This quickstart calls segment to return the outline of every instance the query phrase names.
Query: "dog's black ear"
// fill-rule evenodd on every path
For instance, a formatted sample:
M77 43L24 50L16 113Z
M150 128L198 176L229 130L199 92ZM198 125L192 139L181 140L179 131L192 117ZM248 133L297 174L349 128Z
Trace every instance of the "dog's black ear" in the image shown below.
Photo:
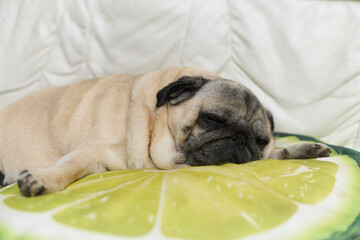
M176 81L171 83L162 89L157 93L157 102L156 107L160 107L167 101L171 102L170 103L170 104L175 105L185 101L191 98L203 85L209 81L209 80L204 78L200 76L193 77L187 76L183 76Z
M270 123L271 131L274 132L274 121L272 113L267 109L266 108L266 113Z

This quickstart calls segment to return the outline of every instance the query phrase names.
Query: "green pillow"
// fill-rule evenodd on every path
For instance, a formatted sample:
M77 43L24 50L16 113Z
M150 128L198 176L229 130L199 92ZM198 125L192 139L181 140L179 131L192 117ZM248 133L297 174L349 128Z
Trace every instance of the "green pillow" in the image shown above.
M360 235L360 153L346 148L329 145L332 149L331 156L327 158L304 160L262 160L240 165L230 164L218 166L192 167L169 171L153 170L121 170L92 175L75 182L63 191L33 198L22 197L16 184L0 189L0 239L112 239L132 237L142 237L148 239L178 238L183 239L301 239L352 239ZM302 141L320 142L310 137L277 133L276 143L278 147L287 146Z

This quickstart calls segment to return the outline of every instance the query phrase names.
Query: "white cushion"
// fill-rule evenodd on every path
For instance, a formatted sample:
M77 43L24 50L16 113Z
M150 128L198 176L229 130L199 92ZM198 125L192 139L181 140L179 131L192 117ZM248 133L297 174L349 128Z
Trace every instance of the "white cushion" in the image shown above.
M152 70L182 65L203 67L240 82L252 89L275 116L276 130L317 136L331 143L360 150L360 4L356 1L296 1L282 0L274 1L252 0L243 1L203 0L164 0L62 1L35 0L31 1L0 1L0 108L31 92L48 87L74 83L90 78L122 73L137 74Z

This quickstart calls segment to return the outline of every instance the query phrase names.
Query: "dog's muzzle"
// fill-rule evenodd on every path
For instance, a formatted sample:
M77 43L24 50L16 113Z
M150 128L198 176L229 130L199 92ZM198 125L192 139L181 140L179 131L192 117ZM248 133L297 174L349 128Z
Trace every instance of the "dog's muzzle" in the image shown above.
M239 164L260 159L262 158L262 152L256 142L254 135L251 130L251 127L245 122L241 122L241 124L237 124L237 126L231 126L226 129L220 129L204 134L197 139L191 139L184 145L183 150L186 156L186 160L185 163L192 166L213 165L219 165L227 163L235 163Z

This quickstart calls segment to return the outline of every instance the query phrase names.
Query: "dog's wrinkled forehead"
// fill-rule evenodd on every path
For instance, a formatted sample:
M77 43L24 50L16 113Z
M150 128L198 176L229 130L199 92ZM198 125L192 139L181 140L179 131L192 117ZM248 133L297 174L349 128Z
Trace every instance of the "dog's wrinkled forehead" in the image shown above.
M261 108L261 104L257 97L248 89L242 85L236 82L223 79L219 79L221 80L210 81L200 90L200 94L204 97L203 111L209 110L210 111L218 111L223 114L228 118L242 118L246 120L250 120L257 111Z

